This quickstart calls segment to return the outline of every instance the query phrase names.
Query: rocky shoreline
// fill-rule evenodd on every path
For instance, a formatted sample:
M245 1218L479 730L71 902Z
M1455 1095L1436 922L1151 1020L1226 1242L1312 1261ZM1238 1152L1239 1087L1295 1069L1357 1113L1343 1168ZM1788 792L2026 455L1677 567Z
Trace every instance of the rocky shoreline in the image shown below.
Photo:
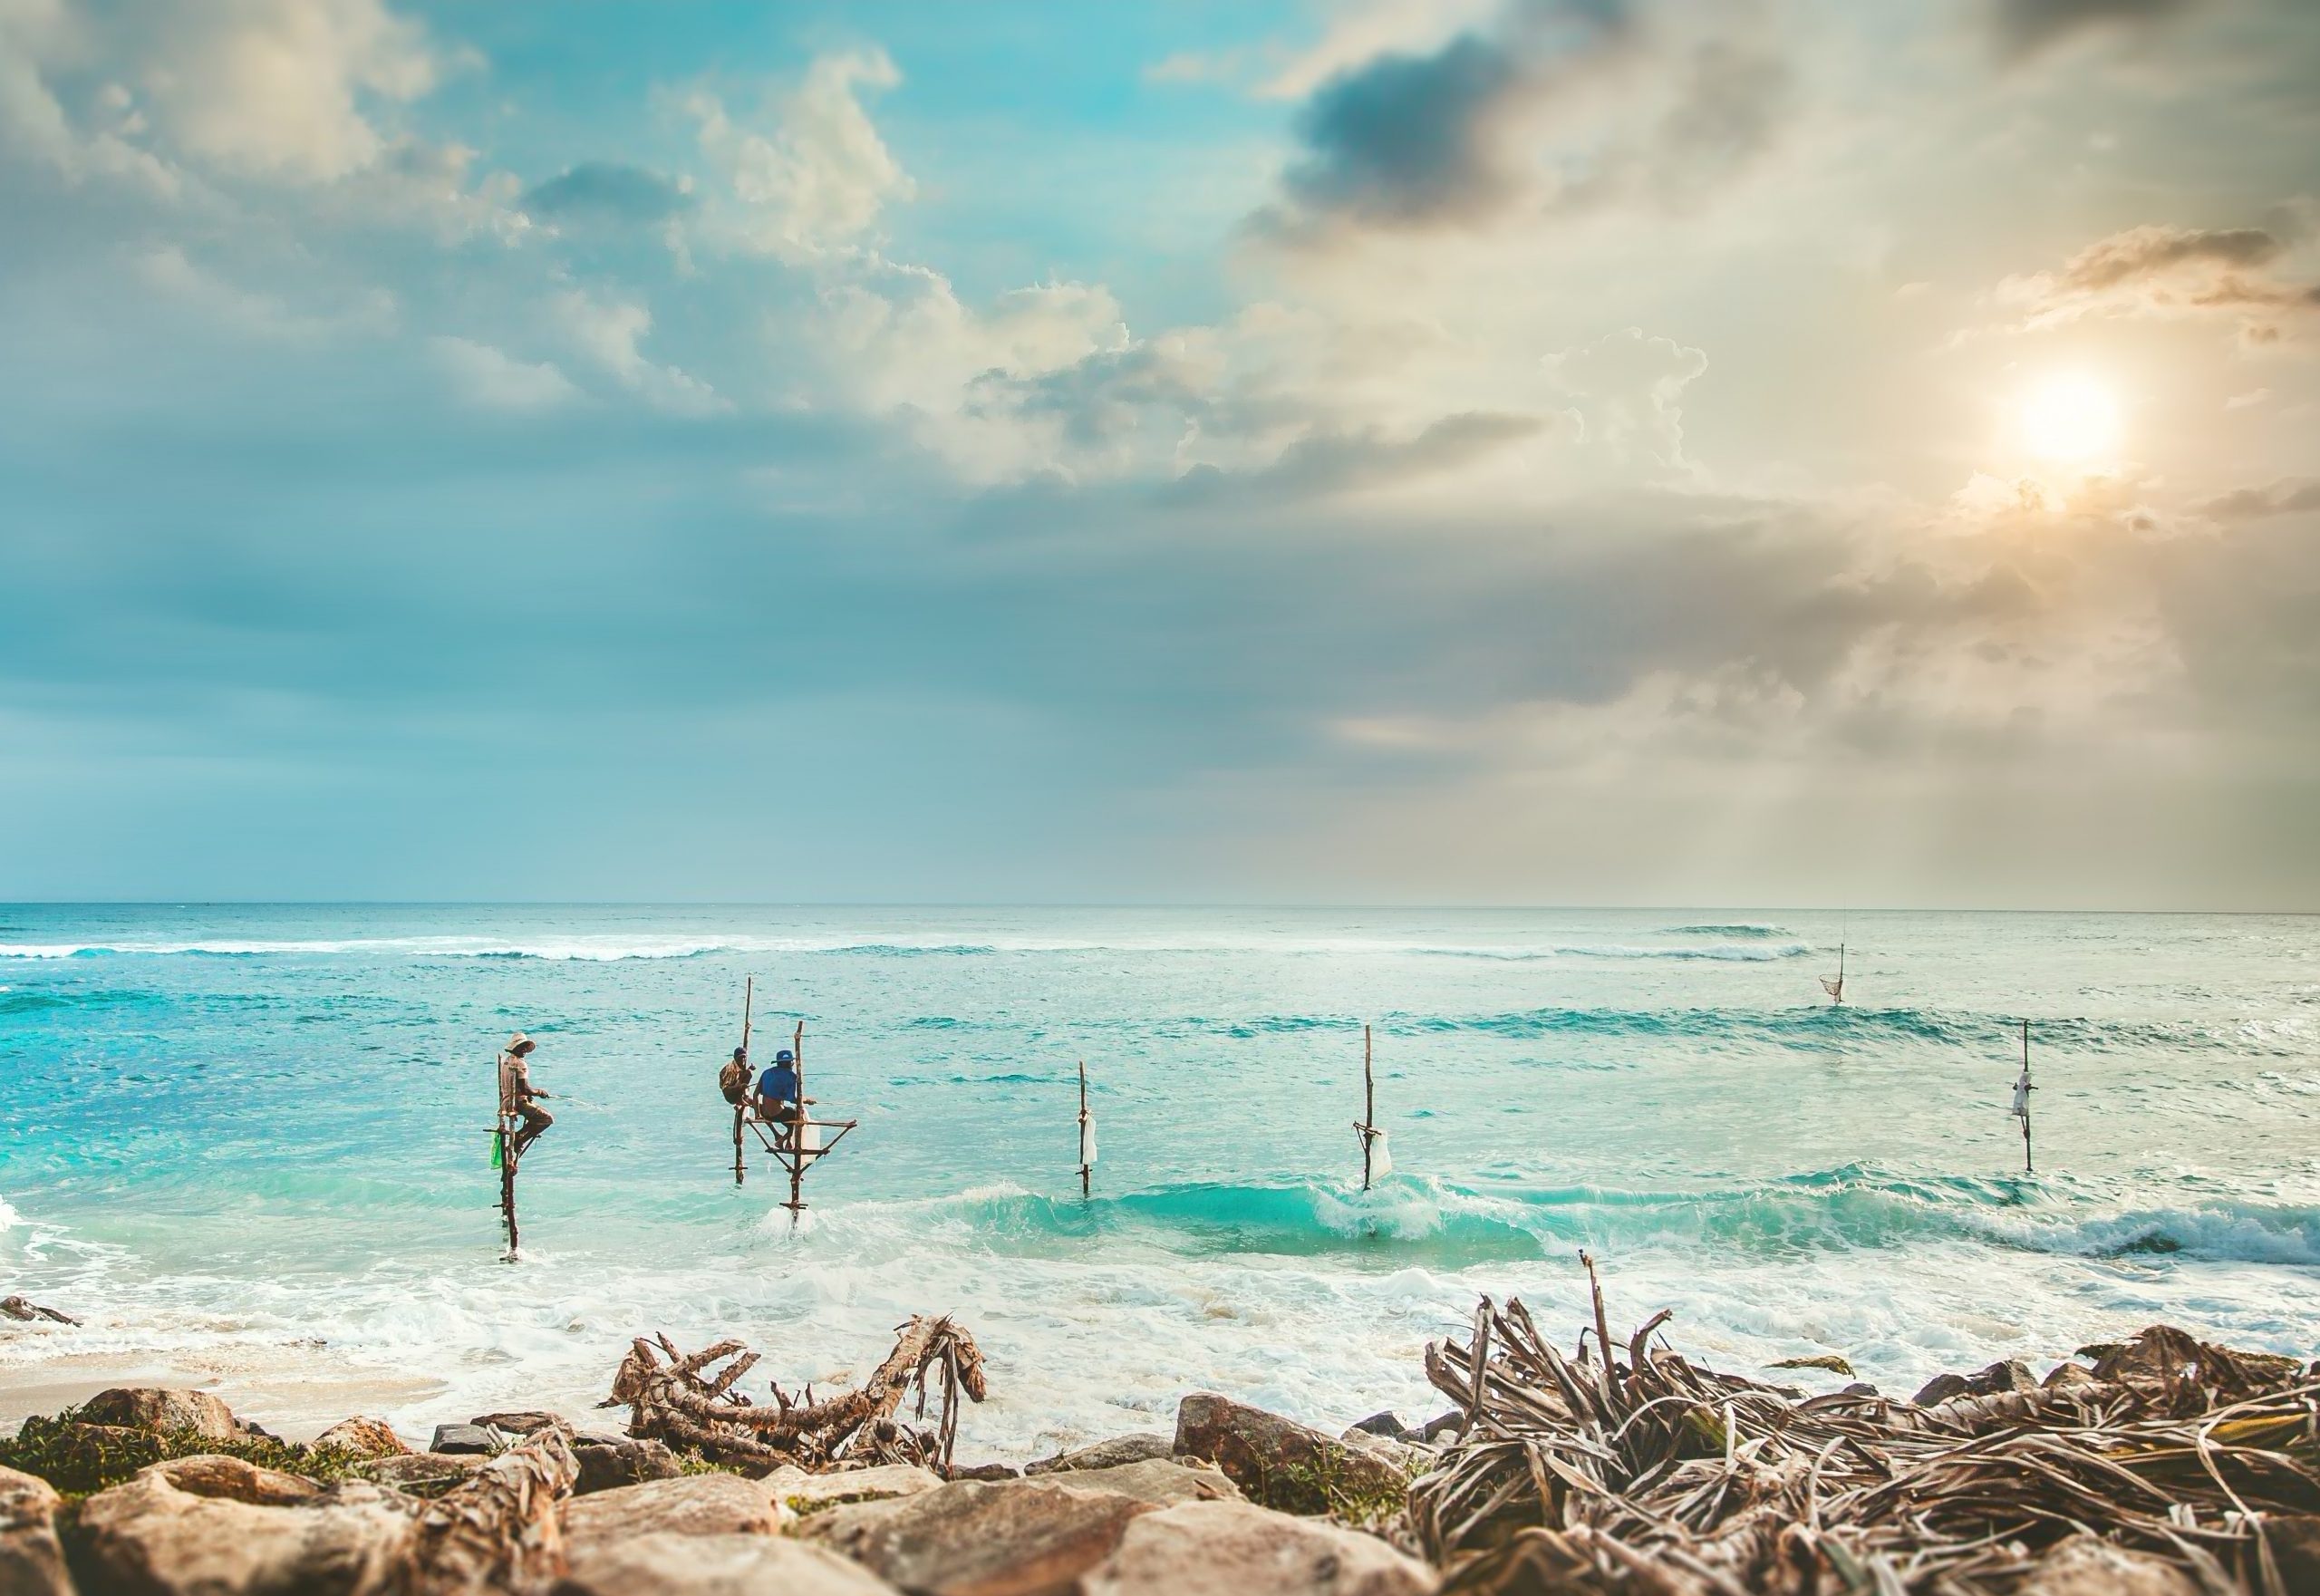
M1183 1398L1173 1434L1133 1434L1022 1463L960 1464L951 1455L958 1396L981 1396L972 1338L946 1320L914 1320L865 1388L817 1402L807 1393L753 1403L737 1389L752 1359L729 1342L689 1357L643 1340L614 1387L628 1424L594 1429L546 1412L497 1412L439 1428L421 1450L377 1418L349 1418L304 1446L280 1441L202 1391L123 1388L24 1427L0 1457L0 1594L430 1596L488 1591L519 1596L1394 1596L1632 1591L1643 1596L1927 1592L1928 1596L2216 1596L2320 1591L2320 1366L2228 1351L2163 1326L2036 1374L2016 1363L1939 1378L1905 1403L1859 1386L1823 1398L1694 1368L1644 1326L1608 1360L1586 1347L1568 1359L1535 1336L1519 1303L1483 1303L1472 1337L1427 1349L1427 1373L1453 1407L1420 1427L1381 1414L1336 1436L1206 1391ZM938 1407L932 1428L896 1417L905 1388Z

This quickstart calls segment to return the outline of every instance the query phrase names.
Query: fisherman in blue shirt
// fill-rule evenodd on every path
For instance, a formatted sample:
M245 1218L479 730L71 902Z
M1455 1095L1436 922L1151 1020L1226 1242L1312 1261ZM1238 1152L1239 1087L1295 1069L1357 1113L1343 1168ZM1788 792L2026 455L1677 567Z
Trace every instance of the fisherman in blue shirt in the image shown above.
M792 1050L784 1049L778 1051L772 1065L763 1071L757 1083L759 1113L761 1120L778 1125L790 1125L798 1116L799 1085Z

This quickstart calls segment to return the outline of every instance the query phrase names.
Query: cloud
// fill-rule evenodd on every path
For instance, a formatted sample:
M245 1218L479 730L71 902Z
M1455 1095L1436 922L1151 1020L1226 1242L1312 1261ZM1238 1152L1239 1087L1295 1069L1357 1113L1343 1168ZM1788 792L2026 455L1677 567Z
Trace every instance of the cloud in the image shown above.
M1410 438L1394 438L1376 429L1310 433L1290 443L1271 462L1251 469L1227 470L1205 464L1194 467L1163 490L1168 502L1193 504L1293 502L1411 484L1460 470L1512 445L1541 436L1553 425L1552 418L1487 412L1470 412L1444 417Z
M2180 318L2229 314L2241 319L2243 339L2268 343L2281 336L2283 318L2320 311L2320 286L2286 280L2274 270L2287 253L2287 243L2273 231L2257 227L2201 228L2149 223L2110 235L2078 251L2060 269L2006 277L1995 290L1995 302L2020 313L2018 330L2035 331L2093 317Z
M578 164L527 190L521 198L521 208L533 215L562 222L617 226L648 226L663 221L690 208L694 203L688 179L672 179L643 168L618 163L592 161Z
M2012 57L2028 56L2076 34L2099 29L2148 27L2192 9L2199 0L1996 0L1990 12L1994 35L2002 53Z
M2263 488L2241 488L2209 500L2202 507L2207 514L2223 521L2246 521L2278 516L2320 511L2320 479L2286 479Z
M805 257L855 242L872 230L885 205L913 198L916 186L888 150L861 102L859 91L893 89L902 78L884 51L865 50L824 55L811 64L801 85L778 106L778 125L768 134L739 125L719 97L703 90L685 102L699 124L699 146L722 172L734 203L733 231L749 246L779 256Z
M1280 198L1252 218L1259 234L1309 245L1358 233L1403 234L1479 229L1526 216L1552 218L1635 201L1680 210L1719 198L1776 142L1793 111L1793 70L1762 36L1752 7L1716 11L1632 0L1507 0L1491 24L1469 27L1428 50L1393 49L1337 73L1315 87L1300 117L1300 156L1283 170Z
M220 0L188 7L153 0L127 7L121 27L139 42L141 60L133 85L151 107L155 125L178 149L221 168L303 181L324 181L345 176L377 160L389 141L373 121L372 107L412 101L432 90L445 66L421 25L375 0Z
M465 401L482 409L515 412L537 412L558 409L580 398L580 392L554 363L523 362L494 346L455 336L439 335L428 341L432 356Z
M1687 466L1683 449L1681 398L1686 388L1708 369L1706 352L1629 327L1590 344L1544 357L1543 363L1557 382L1580 401L1589 440L1623 457L1638 458L1672 469Z
M655 407L679 414L702 415L730 408L711 386L677 367L655 363L643 354L640 344L652 328L652 315L643 305L574 289L557 295L553 305L566 333L589 359Z

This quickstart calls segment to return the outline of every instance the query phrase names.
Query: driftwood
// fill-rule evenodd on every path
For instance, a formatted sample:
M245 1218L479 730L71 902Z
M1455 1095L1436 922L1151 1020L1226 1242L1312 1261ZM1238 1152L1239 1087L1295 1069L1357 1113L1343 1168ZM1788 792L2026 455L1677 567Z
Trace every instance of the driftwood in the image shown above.
M565 1572L565 1557L557 1509L560 1500L571 1494L580 1471L566 1429L557 1424L540 1430L517 1446L499 1455L459 1488L429 1504L416 1526L411 1556L401 1565L401 1596L456 1596L484 1590L527 1589Z
M859 1388L817 1402L809 1385L795 1398L772 1385L773 1406L756 1406L735 1388L759 1359L739 1340L728 1340L690 1355L681 1353L666 1336L636 1340L616 1374L608 1407L628 1406L630 1436L662 1441L714 1461L767 1472L786 1464L817 1471L909 1462L950 1471L962 1392L979 1404L987 1393L981 1356L971 1335L947 1317L915 1317L900 1329L894 1349ZM914 1429L896 1422L894 1416L914 1389L917 1418L924 1418L930 1394L940 1404L933 1430Z
M82 1321L63 1312L32 1302L21 1295L12 1295L0 1300L0 1314L22 1321L43 1320L78 1326Z
M1454 1571L1445 1593L1547 1590L1665 1596L1876 1592L1880 1596L2010 1596L2030 1575L2039 1552L2074 1533L2088 1533L2177 1565L2207 1592L2285 1593L2265 1516L2320 1513L2320 1368L2208 1345L2172 1327L2154 1327L2043 1390L1958 1398L1924 1410L1873 1396L1804 1397L1694 1365L1652 1336L1669 1316L1658 1314L1611 1356L1562 1355L1541 1336L1520 1301L1482 1300L1470 1339L1427 1347L1429 1379L1458 1406L1463 1428L1438 1466L1411 1489L1410 1524L1430 1557Z

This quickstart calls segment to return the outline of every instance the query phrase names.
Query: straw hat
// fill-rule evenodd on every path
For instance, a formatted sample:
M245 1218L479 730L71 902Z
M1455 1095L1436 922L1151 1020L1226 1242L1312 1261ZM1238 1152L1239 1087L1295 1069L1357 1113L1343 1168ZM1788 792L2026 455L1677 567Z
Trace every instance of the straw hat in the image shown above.
M513 1034L505 1050L514 1056L520 1057L534 1049L536 1044L526 1033L519 1031Z

